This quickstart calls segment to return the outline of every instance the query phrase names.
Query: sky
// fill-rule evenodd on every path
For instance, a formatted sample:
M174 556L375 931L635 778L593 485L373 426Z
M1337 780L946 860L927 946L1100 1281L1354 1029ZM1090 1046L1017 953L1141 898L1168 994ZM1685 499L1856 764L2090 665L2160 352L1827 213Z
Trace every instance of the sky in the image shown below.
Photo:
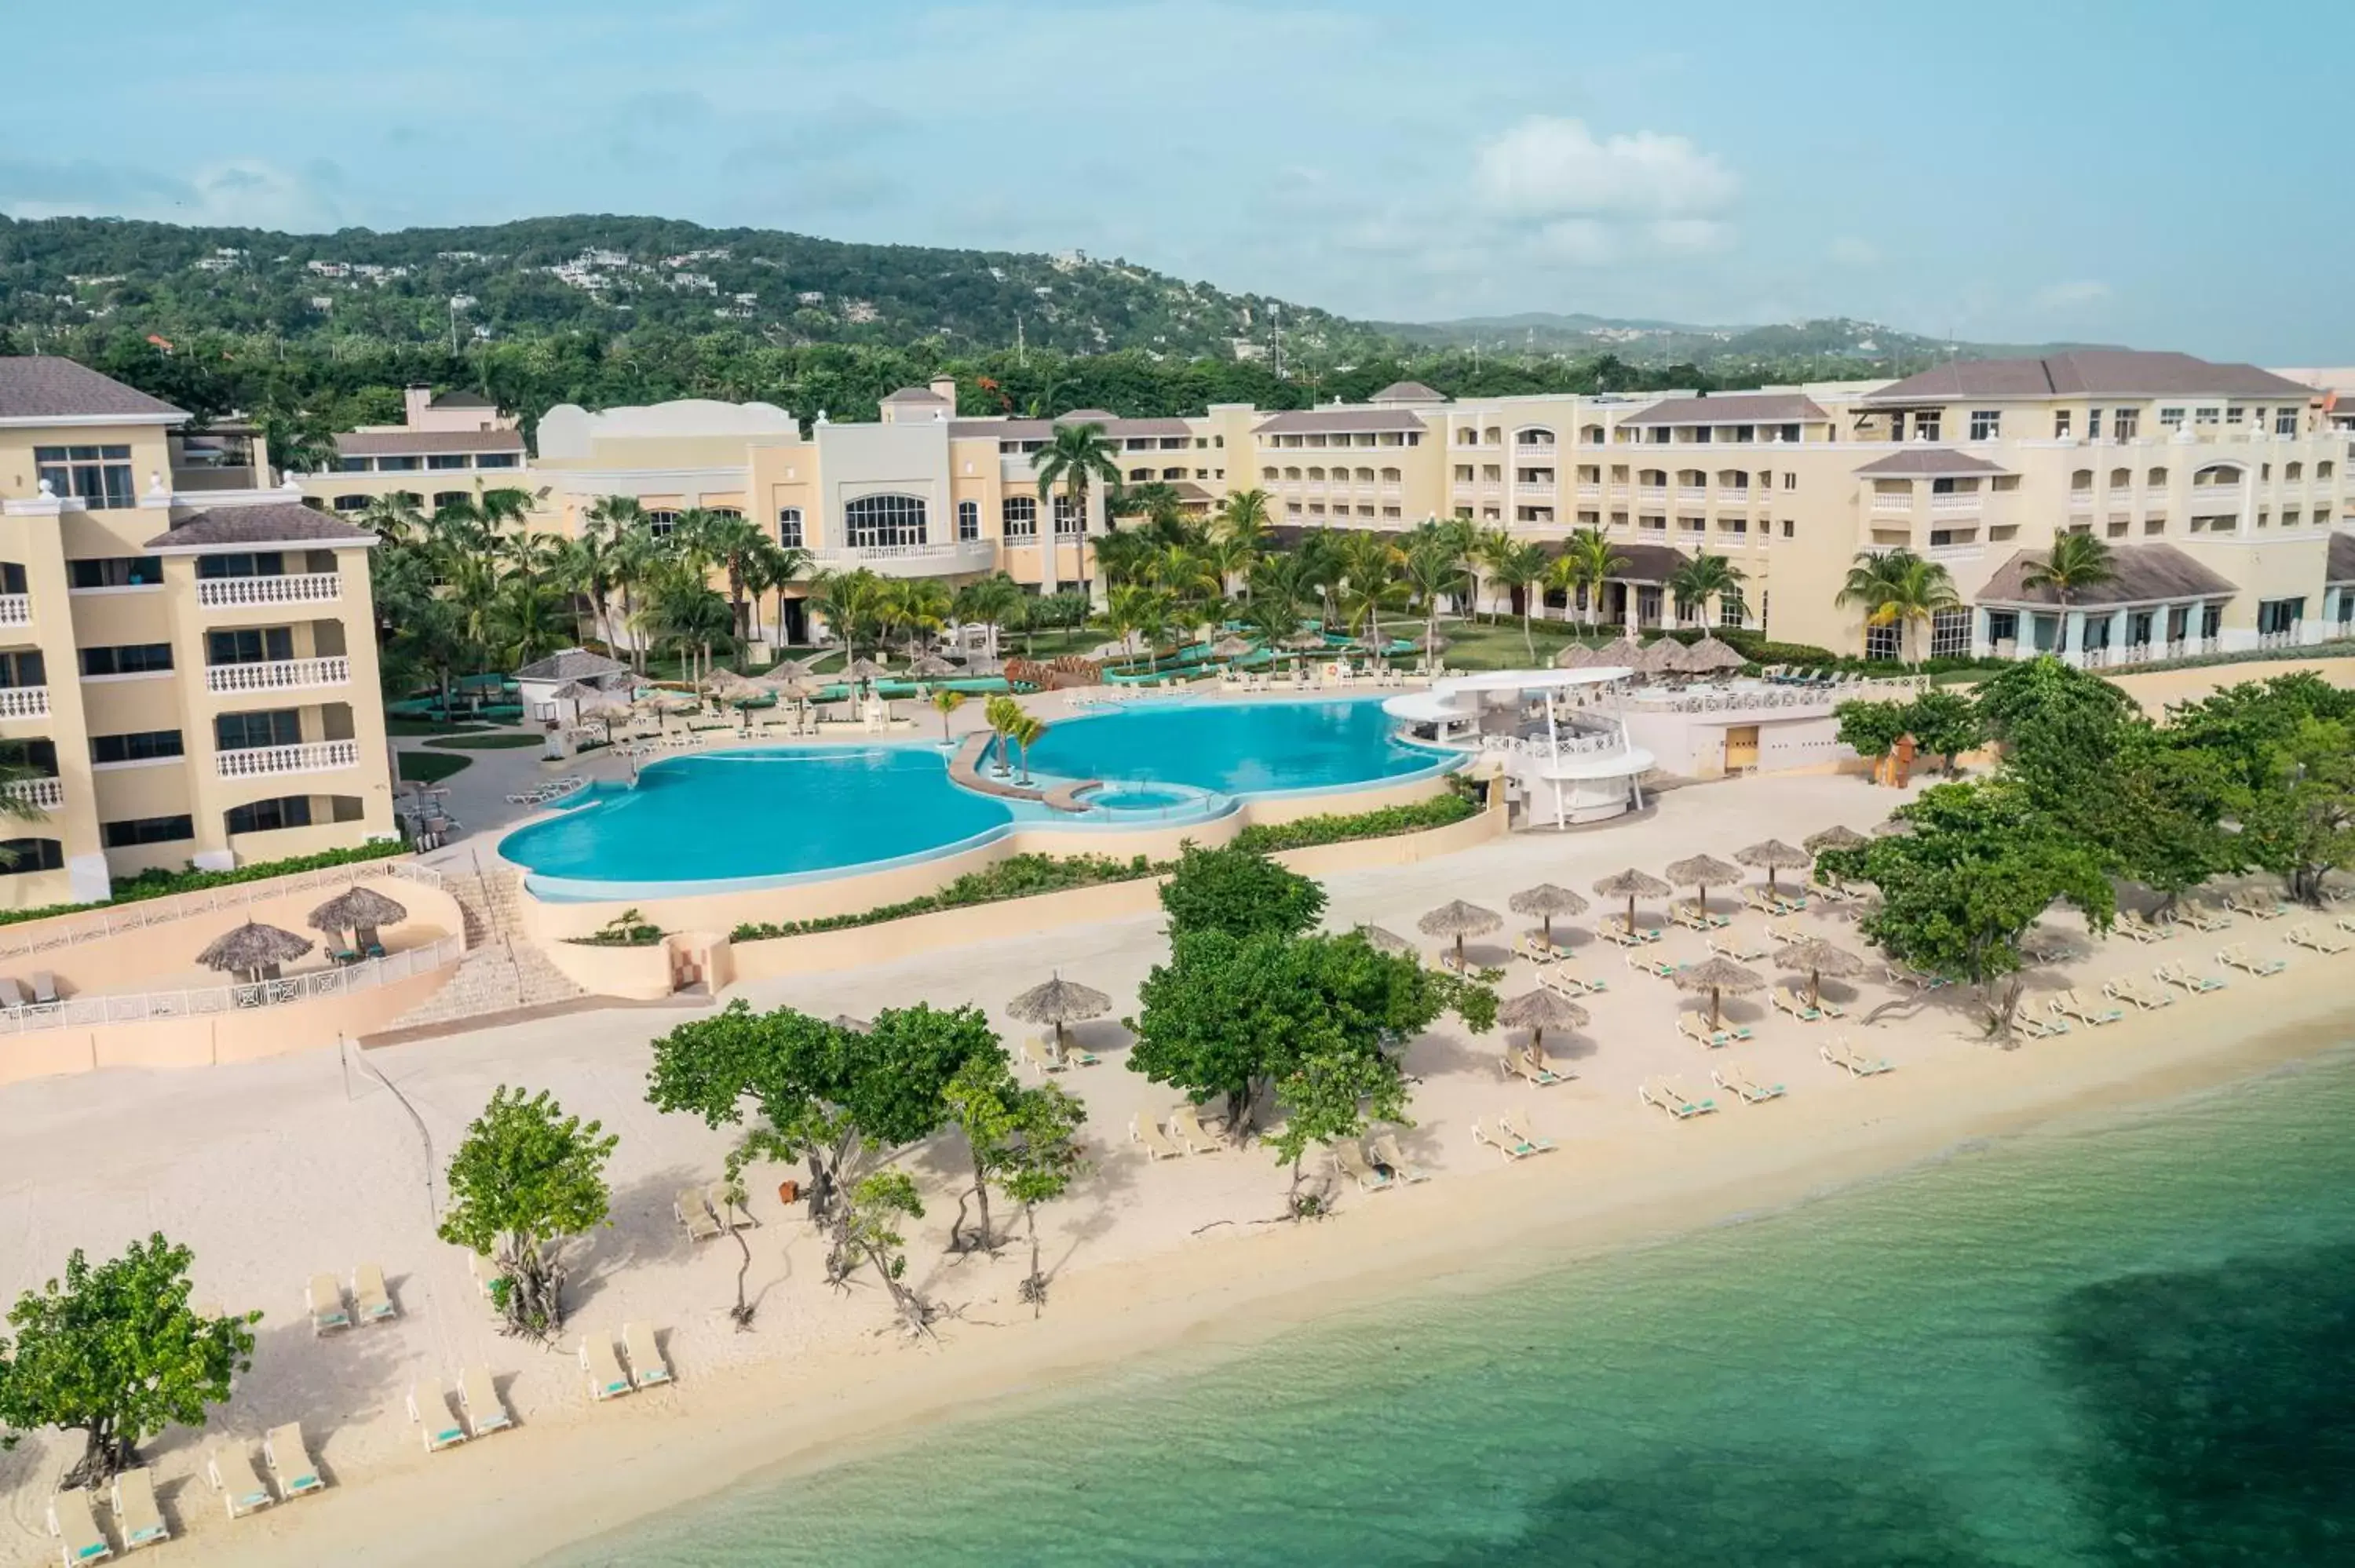
M1968 5L1522 3L1040 0L1017 5L774 0L218 1L203 8L115 0L99 40L78 6L28 6L11 21L10 109L0 132L0 212L98 214L314 230L456 224L583 211L654 215L869 241L1049 251L1074 249L1363 317L1418 321L1540 311L1744 325L1840 314L1971 341L2118 343L2287 366L2355 365L2355 222L2344 71L2355 47L2355 0L2284 0L2248 13L2179 0L1975 0Z

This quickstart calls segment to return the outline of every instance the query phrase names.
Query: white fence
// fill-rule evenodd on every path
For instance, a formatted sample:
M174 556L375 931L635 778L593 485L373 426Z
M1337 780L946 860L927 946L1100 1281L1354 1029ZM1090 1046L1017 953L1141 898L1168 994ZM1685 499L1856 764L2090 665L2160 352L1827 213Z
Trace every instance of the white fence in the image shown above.
M408 860L362 861L262 881L231 885L0 927L0 959L70 947L122 933L248 906L292 893L336 890L375 876L408 880L441 890L444 879L434 870Z
M464 934L451 934L427 947L407 949L356 964L266 980L169 991L98 995L0 1009L0 1035L218 1015L366 991L456 964L465 951Z
M217 770L222 779L290 775L340 770L355 767L358 759L357 742L346 739L225 750L217 754Z
M333 602L341 599L341 577L333 572L200 579L197 584L199 604L207 609L250 606Z
M1841 703L1860 700L1908 700L1929 687L1928 677L1909 677L1901 679L1856 681L1828 687L1797 687L1684 695L1661 704L1644 702L1637 711L1664 711L1680 713L1742 713L1814 708L1827 713Z
M207 691L217 694L299 689L347 683L349 680L349 657L336 655L304 659L210 665L206 670Z

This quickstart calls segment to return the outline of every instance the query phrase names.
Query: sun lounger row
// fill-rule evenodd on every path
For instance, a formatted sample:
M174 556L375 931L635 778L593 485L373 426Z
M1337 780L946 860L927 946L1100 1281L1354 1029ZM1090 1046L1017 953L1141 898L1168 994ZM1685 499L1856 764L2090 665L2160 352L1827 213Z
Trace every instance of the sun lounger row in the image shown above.
M1637 1087L1640 1103L1659 1107L1677 1120L1686 1120L1715 1111L1718 1107L1713 1098L1695 1097L1685 1088L1679 1080L1672 1077L1647 1079Z
M757 1223L741 1203L730 1200L727 1182L720 1181L682 1190L675 1196L674 1215L693 1243L710 1240L740 1229L756 1226Z
M1755 1033L1750 1027L1720 1022L1713 1024L1708 1017L1697 1011L1684 1010L1678 1012L1676 1027L1678 1035L1711 1049L1719 1049L1753 1039Z
M1819 1055L1828 1063L1845 1071L1852 1077L1867 1077L1893 1071L1895 1065L1886 1057L1872 1057L1860 1051L1844 1035L1819 1049Z
M63 1563L69 1565L106 1562L115 1555L115 1540L125 1553L169 1541L170 1530L157 1505L152 1472L144 1467L119 1471L111 1486L111 1506L115 1539L112 1541L97 1518L92 1491L80 1489L58 1491L48 1499L45 1525L59 1543Z
M2286 961L2282 959L2259 959L2251 956L2245 944L2233 944L2219 949L2215 955L2216 961L2230 969L2236 969L2257 978L2270 978L2286 969Z
M228 1518L234 1520L273 1504L325 1489L325 1482L309 1453L299 1423L288 1423L272 1429L263 1438L261 1454L276 1487L275 1495L255 1470L247 1444L235 1440L215 1446L207 1455L205 1475L220 1497Z
M380 1266L370 1263L356 1266L352 1272L348 1302L342 1284L334 1274L313 1275L305 1286L305 1304L315 1336L361 1324L389 1321L399 1314L389 1297Z
M1491 1126L1476 1120L1470 1126L1475 1143L1496 1150L1508 1163L1550 1150L1558 1147L1553 1140L1534 1134L1532 1123L1525 1113L1507 1112L1497 1115Z
M2327 934L2318 931L2308 923L2289 927L2284 934L2286 941L2327 955L2334 955L2347 951L2350 944Z
M1526 1046L1508 1044L1500 1064L1500 1071L1508 1077L1518 1077L1535 1086L1550 1086L1565 1082L1575 1076L1566 1064L1552 1057L1540 1044Z
M1072 1067L1092 1066L1099 1064L1100 1058L1096 1054L1076 1047L1066 1040L1059 1041L1055 1034L1049 1033L1028 1038L1023 1042L1022 1052L1026 1064L1042 1075L1059 1073Z
M1539 985L1574 998L1582 994L1601 993L1607 990L1606 982L1583 977L1568 960L1561 960L1539 969L1537 977Z
M649 1329L642 1323L625 1322L623 1329L623 1345L629 1361L625 1369L609 1334L584 1335L579 1348L579 1359L593 1399L600 1402L646 1388L668 1383L672 1377Z
M1394 1132L1384 1128L1365 1140L1345 1140L1330 1146L1337 1171L1364 1191L1377 1191L1426 1181L1427 1174L1407 1159L1401 1150Z
M59 1006L61 1001L54 973L44 970L32 973L29 995L13 978L0 977L0 1009L19 1013L25 1010Z
M585 788L588 781L584 777L577 775L564 775L521 791L509 793L506 798L509 804L538 805L566 797Z
M1166 1124L1139 1113L1132 1116L1129 1131L1131 1141L1142 1144L1150 1160L1181 1157L1187 1154L1213 1152L1226 1146L1203 1122L1199 1107L1183 1103L1173 1109Z
M500 1400L487 1368L476 1363L461 1369L456 1393L460 1419L453 1419L448 1398L438 1390L421 1404L418 1388L412 1383L407 1393L407 1408L411 1421L419 1426L426 1451L436 1452L513 1425L513 1418Z

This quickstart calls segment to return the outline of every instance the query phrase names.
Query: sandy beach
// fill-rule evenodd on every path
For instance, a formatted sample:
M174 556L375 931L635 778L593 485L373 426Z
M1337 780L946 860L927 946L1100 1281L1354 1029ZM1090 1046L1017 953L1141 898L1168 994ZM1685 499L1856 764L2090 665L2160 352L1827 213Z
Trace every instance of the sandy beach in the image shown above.
M894 1336L878 1289L828 1290L810 1228L755 1178L751 1333L728 1323L740 1254L726 1241L694 1247L669 1215L677 1189L716 1174L730 1138L644 1104L647 1038L683 1014L617 1009L387 1048L349 1069L336 1048L204 1073L100 1075L22 1084L0 1097L9 1135L0 1163L0 1290L8 1298L56 1272L75 1245L103 1255L156 1227L196 1249L198 1300L263 1311L254 1368L202 1434L176 1429L145 1446L185 1563L518 1562L782 1466L807 1465L1172 1344L1216 1349L1406 1290L1452 1288L1778 1207L1916 1164L1962 1144L2072 1119L2104 1119L2345 1043L2354 952L2335 959L2286 947L2277 920L2143 948L2117 936L2031 978L2031 998L2181 959L2204 973L2222 940L2290 961L2272 980L2231 974L2225 991L2008 1052L1988 1047L1952 991L1868 1028L1857 1020L1899 993L1876 980L1827 988L1851 1021L1803 1025L1750 996L1728 1003L1757 1038L1732 1049L1758 1078L1789 1086L1785 1099L1677 1124L1636 1101L1639 1081L1668 1071L1705 1090L1712 1060L1672 1028L1686 995L1628 967L1576 921L1579 966L1609 984L1574 1040L1548 1042L1578 1075L1550 1089L1508 1084L1497 1066L1506 1038L1442 1027L1412 1046L1417 1127L1401 1141L1434 1179L1394 1192L1348 1193L1324 1224L1274 1224L1284 1177L1256 1147L1149 1164L1124 1133L1133 1112L1163 1113L1178 1097L1127 1070L1117 1015L1077 1031L1106 1060L1067 1081L1088 1100L1097 1172L1040 1221L1057 1282L1042 1318L1014 1300L1024 1255L953 1261L941 1254L961 1176L962 1148L945 1139L910 1158L931 1209L911 1237L911 1279L954 1313L924 1346ZM498 1083L542 1088L618 1133L613 1225L581 1248L561 1354L499 1337L457 1252L432 1236L440 1164ZM1607 872L1878 820L1899 798L1849 778L1786 776L1668 792L1645 820L1564 836L1522 835L1445 859L1333 878L1329 926L1372 922L1410 934L1420 913L1457 896L1502 911L1512 891L1545 880L1582 889ZM747 989L753 1003L860 1013L911 1001L981 1003L1014 1038L1003 1004L1053 969L1111 992L1121 1013L1164 947L1156 920L1138 919ZM207 1446L300 1419L332 1488L232 1524L200 1473ZM518 1429L429 1457L402 1406L411 1383L431 1399L465 1362L488 1364ZM653 1323L679 1381L675 1388L592 1405L571 1352L580 1331L613 1332L625 1317ZM45 1435L0 1457L0 1562L49 1561L41 1498L71 1447ZM300 1309L306 1276L380 1262L402 1312L396 1324L314 1340ZM1526 1110L1560 1150L1508 1168L1466 1130L1503 1108ZM1899 1070L1853 1081L1817 1054L1840 1032ZM1852 928L1821 902L1793 923L1854 947ZM1655 950L1675 961L1704 956L1702 937L1673 929ZM1518 919L1472 954L1503 965ZM1744 912L1730 935L1764 945L1764 921ZM1499 989L1510 996L1534 980L1516 961Z

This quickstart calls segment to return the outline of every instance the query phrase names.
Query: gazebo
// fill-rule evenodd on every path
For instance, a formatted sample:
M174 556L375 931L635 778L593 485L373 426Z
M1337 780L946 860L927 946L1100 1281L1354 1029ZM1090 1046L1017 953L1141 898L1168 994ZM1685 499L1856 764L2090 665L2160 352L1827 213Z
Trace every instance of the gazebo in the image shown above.
M278 979L281 966L311 951L314 942L280 928L249 919L213 941L197 955L197 962L208 969L235 974L247 981L255 983Z
M409 915L404 906L370 887L357 885L310 911L305 922L310 927L330 936L338 936L346 929L354 933L348 957L381 956L380 927L405 920Z

